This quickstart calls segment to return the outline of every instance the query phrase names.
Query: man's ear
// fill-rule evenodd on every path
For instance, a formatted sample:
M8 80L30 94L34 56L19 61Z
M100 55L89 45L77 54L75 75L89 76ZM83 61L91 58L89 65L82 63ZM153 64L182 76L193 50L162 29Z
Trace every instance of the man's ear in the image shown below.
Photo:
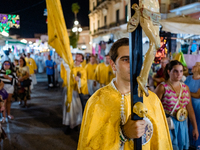
M110 64L113 70L114 71L118 71L116 69L116 65L114 61L112 60L110 60Z

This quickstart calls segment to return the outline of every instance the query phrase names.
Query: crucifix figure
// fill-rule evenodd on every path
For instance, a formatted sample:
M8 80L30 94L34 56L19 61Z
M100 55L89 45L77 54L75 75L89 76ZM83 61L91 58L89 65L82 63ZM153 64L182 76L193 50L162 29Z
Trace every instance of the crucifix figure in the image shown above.
M127 28L128 32L134 32L137 27L139 23L147 36L148 37L150 42L149 44L149 48L144 58L144 61L141 70L140 74L137 78L138 86L138 96L141 97L143 96L143 91L147 97L149 95L148 90L146 86L147 86L148 75L153 61L155 57L156 52L160 47L159 27L160 14L159 11L159 4L158 0L140 0L139 3L139 7L136 3L132 5L132 9L136 10L135 11L135 13L131 18L128 23Z

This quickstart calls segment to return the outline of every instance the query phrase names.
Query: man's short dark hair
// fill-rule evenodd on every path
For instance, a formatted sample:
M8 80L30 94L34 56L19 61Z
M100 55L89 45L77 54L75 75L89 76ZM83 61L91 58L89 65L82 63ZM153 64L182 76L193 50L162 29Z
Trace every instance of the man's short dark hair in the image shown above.
M76 55L81 55L83 60L84 60L84 55L81 53L76 53Z
M113 44L110 50L109 54L112 60L115 62L117 57L118 57L118 48L122 46L129 46L129 39L127 38L122 38L118 40L114 43Z

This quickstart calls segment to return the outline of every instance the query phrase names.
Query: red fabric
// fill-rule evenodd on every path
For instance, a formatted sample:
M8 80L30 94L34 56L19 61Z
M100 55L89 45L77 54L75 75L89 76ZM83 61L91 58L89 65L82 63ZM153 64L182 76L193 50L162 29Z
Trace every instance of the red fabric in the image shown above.
M161 68L157 71L156 78L164 78L164 72L162 68ZM157 82L157 85L155 86L157 86L162 82Z
M159 78L163 77L164 79L164 72L162 68L160 68L157 72L156 77Z

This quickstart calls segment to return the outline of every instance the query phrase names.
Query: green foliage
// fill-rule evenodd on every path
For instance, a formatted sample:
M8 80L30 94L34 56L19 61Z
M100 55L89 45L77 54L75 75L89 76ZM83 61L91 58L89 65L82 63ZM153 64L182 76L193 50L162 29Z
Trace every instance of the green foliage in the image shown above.
M79 7L78 3L73 3L72 6L72 11L75 15L79 12L80 6Z
M71 30L69 38L70 42L70 44L73 48L77 48L77 44L79 39L79 33L77 36L76 33L72 32L72 30Z

